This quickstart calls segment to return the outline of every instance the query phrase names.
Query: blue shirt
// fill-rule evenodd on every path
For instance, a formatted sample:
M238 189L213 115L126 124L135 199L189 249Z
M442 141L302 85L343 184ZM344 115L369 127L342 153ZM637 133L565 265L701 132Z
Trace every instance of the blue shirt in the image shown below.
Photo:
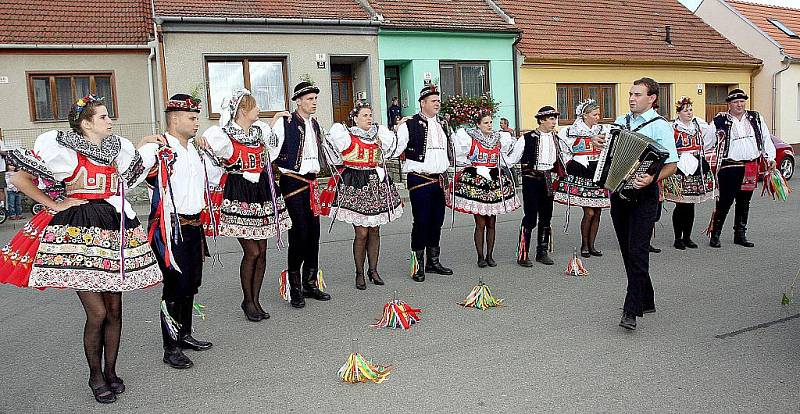
M666 149L669 153L669 157L666 159L665 164L678 162L678 155L674 140L674 132L672 126L665 120L654 121L647 125L636 131L647 136L654 140ZM626 126L626 116L631 115L630 125L630 129L634 130L639 126L659 116L655 110L652 108L642 114L634 117L630 112L617 118L615 124Z

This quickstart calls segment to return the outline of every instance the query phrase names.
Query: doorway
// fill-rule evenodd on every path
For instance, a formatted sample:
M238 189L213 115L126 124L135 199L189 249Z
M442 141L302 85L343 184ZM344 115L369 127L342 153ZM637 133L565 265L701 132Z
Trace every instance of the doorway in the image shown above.
M729 91L737 86L733 85L716 84L706 84L706 121L710 123L718 112L726 112L728 108L726 100Z
M353 107L354 102L353 95L353 82L352 69L351 65L337 64L331 66L331 90L333 114L333 121L336 123L348 123L348 119L350 111Z

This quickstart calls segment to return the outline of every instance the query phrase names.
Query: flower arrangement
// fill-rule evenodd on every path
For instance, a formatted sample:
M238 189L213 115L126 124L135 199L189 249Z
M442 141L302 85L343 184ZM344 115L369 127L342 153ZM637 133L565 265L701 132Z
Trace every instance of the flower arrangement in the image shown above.
M488 92L486 94L476 97L456 95L451 96L442 101L441 108L441 114L449 119L450 125L454 127L476 123L480 117L486 114L494 115L498 110L500 103L494 100Z

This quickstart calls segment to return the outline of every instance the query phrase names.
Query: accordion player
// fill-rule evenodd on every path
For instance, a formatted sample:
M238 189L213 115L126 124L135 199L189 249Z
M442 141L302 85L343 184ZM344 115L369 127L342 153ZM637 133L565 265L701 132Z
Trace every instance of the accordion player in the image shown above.
M641 174L647 174L657 177L669 156L669 151L657 142L645 135L638 132L630 131L619 125L613 124L607 141L599 157L598 164L593 180L599 185L627 200L635 200L638 190L632 185L636 178Z

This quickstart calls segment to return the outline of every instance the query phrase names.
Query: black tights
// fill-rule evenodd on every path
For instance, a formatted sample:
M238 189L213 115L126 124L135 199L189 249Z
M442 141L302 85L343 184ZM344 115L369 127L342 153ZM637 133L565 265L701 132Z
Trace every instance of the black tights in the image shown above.
M597 207L583 207L584 214L581 223L581 236L582 238L581 251L595 250L595 244L594 246L598 231L600 222L602 209Z
M689 240L691 235L695 214L694 204L690 203L675 203L675 208L673 212L672 221L676 240L680 239Z
M266 262L267 240L253 240L237 238L244 252L240 267L240 277L243 294L243 300L246 308L251 312L264 312L259 301L260 292L266 269Z
M476 249L479 258L484 258L484 237L485 235L486 247L486 258L494 258L492 256L495 243L495 229L497 216L477 215L473 215L475 221L474 242Z
M353 244L353 253L355 262L356 272L360 274L364 273L364 263L366 257L368 260L370 270L377 270L380 247L380 226L370 227L366 227L354 225L355 236Z
M104 384L107 378L113 378L117 377L115 369L119 349L122 326L122 294L118 292L100 292L78 291L77 293L86 313L86 321L84 329L84 348L90 371L90 381L94 387ZM103 368L103 358L105 363Z

